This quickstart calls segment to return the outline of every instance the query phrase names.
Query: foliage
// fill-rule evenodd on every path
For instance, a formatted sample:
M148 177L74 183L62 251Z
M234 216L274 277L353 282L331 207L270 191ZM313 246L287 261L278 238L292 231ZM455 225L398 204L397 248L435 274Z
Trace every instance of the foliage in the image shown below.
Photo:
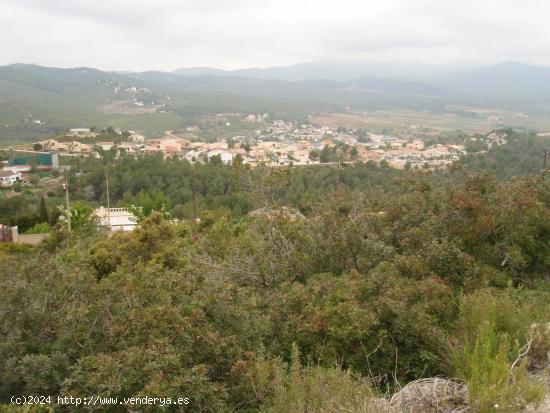
M13 394L95 394L108 397L185 395L191 397L190 411L377 411L370 398L391 392L408 381L442 374L467 381L473 406L488 412L496 402L504 412L540 398L540 390L527 376L546 356L546 333L538 335L532 351L511 368L520 351L531 337L531 324L545 325L549 320L550 184L537 176L501 181L487 172L466 175L460 170L440 173L410 171L406 174L369 163L341 167L249 169L242 166L202 165L151 157L120 160L111 172L114 202L141 200L146 214L133 232L107 235L93 223L90 205L74 201L73 233L58 224L43 246L0 248L0 274L0 361L0 402L6 403ZM88 194L92 203L104 199L102 160L75 161L75 169L88 172L72 178L75 198ZM38 216L40 197L20 194L0 205L0 214L22 207L22 213ZM161 212L171 205L180 205L176 224ZM199 201L199 224L192 219L192 186ZM255 214L245 215L250 209L262 207Z
M27 234L36 234L47 233L51 231L51 227L50 226L47 222L42 222L44 223L36 224L31 228L24 232Z
M502 179L508 179L514 176L521 176L540 173L544 151L549 149L550 145L550 138L546 137L540 137L533 133L519 133L508 129L508 130L498 132L505 133L507 143L502 145L492 144L489 150L483 154L467 154L460 162L461 166L469 171L486 170L490 171ZM478 136L478 141L468 145L467 148L474 152L483 149L480 145L488 145L482 141L482 137Z
M72 230L85 234L93 232L97 227L99 223L99 218L93 214L93 208L81 202L75 202L70 209L70 221ZM63 210L60 221L65 224L68 222L67 211Z
M461 331L464 335L455 352L453 362L456 373L467 380L470 405L480 412L490 412L499 410L498 406L505 407L507 411L520 411L529 404L539 402L544 394L544 387L530 379L524 363L512 370L512 363L521 351L520 341L526 341L523 335L529 327L528 309L518 310L509 296L502 294L497 298L487 292L481 291L463 301L461 311Z
M49 220L49 215L44 197L42 196L41 195L40 201L39 216L39 220L40 218L41 222L48 222Z
M336 368L325 368L313 365L303 366L300 360L300 355L297 347L293 346L291 362L287 363L279 359L268 359L263 355L250 354L245 360L238 361L234 366L232 372L239 380L233 397L244 401L244 407L267 413L302 412L319 411L336 413L341 411L366 412L382 412L381 406L377 405L375 401L376 394L373 390L370 382L348 371L343 371Z
M137 218L137 222L140 222L154 212L158 212L166 219L170 219L169 207L163 194L159 192L152 195L145 193L141 193L135 198L133 203L127 209Z

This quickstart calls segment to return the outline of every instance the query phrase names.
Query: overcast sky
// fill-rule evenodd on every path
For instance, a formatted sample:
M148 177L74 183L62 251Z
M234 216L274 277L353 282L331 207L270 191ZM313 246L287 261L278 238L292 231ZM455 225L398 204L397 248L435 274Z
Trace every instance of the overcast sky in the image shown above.
M550 66L550 2L545 0L257 0L0 0L0 65L18 62L64 67L87 66L110 70L172 70L180 67L209 66L227 69L279 65L318 60L345 61L384 61L434 63L468 63L483 64L514 60Z

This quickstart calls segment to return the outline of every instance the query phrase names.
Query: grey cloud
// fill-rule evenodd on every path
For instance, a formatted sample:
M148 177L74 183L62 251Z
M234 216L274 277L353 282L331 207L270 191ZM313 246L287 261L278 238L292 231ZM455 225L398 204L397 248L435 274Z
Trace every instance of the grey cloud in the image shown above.
M428 0L301 0L132 0L0 0L0 24L4 33L0 49L0 65L20 61L59 66L90 66L108 69L172 69L182 66L208 65L228 68L285 64L317 59L330 60L386 60L395 61L414 60L433 63L470 62L493 63L506 60L521 60L550 66L550 29L544 20L550 11L550 4L540 0L483 0L442 1Z

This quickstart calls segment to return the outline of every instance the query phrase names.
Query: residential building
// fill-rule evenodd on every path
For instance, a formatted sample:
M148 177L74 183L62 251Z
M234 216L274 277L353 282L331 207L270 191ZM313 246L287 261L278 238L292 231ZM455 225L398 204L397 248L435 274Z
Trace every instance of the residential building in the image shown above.
M131 141L135 143L144 143L145 141L145 137L141 135L137 134L133 133L135 134L132 134L127 138Z
M137 219L134 214L133 214L125 208L104 208L103 206L94 210L94 215L99 218L100 225L109 227L112 232L121 231L132 231L137 226Z
M233 160L233 155L231 152L220 150L213 150L209 152L208 152L207 156L209 160L216 156L219 156L222 163L230 166Z
M95 136L95 133L93 132L88 128L72 128L74 129L70 129L66 136L83 137L91 137Z
M0 186L3 187L9 187L18 182L22 180L21 173L22 172L15 172L8 170L1 170L0 173Z

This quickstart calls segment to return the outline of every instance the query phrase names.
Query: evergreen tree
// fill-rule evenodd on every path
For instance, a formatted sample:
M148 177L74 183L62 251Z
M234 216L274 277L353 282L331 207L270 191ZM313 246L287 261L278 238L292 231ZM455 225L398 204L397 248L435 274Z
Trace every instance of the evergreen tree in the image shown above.
M39 219L41 223L44 222L48 222L49 220L49 216L47 208L44 197L42 195L40 201L39 215Z

